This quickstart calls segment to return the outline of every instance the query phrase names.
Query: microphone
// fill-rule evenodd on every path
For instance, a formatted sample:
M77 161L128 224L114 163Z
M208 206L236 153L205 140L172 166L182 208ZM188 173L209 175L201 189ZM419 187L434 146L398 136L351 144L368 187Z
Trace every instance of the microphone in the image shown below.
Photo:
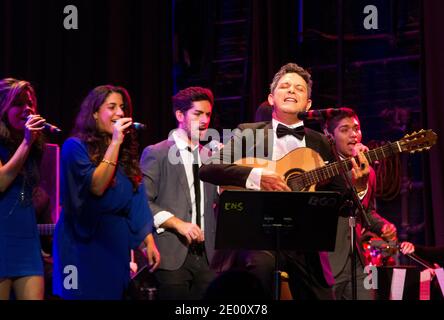
M136 130L144 130L146 129L146 125L138 122L133 122L131 126L133 128Z
M145 130L147 126L144 124L137 122L133 122L130 127L131 128L135 129L136 130ZM116 123L117 120L114 120L111 122Z
M340 114L343 111L339 108L326 108L328 109L311 110L304 112L299 112L297 117L301 120L325 120L333 117Z
M224 145L218 141L216 140L211 140L207 145L209 149L210 149L212 153L215 153L222 149Z
M44 124L44 128L47 132L52 133L60 133L62 130L56 126L52 124L45 122Z
M43 123L44 130L50 133L60 133L62 130L56 126L47 122ZM32 116L30 115L28 115L27 118L28 119Z

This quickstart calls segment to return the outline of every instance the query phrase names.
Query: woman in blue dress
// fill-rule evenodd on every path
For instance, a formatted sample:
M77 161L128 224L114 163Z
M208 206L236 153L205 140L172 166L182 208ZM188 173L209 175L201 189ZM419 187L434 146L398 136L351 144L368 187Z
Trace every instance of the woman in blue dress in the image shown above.
M43 299L44 292L43 265L36 222L35 210L32 203L32 192L39 179L39 162L42 153L43 145L41 133L45 119L35 114L37 105L35 92L30 83L11 78L0 80L0 300L8 300L13 289L16 299Z
M65 299L123 299L130 280L130 249L145 245L149 265L152 272L160 263L160 256L151 233L153 229L153 220L141 179L139 164L137 137L132 125L132 107L130 98L125 88L106 85L94 88L82 103L71 138L67 139L62 147L61 158L61 192L63 209L55 231L53 256L54 260L53 281L54 293Z

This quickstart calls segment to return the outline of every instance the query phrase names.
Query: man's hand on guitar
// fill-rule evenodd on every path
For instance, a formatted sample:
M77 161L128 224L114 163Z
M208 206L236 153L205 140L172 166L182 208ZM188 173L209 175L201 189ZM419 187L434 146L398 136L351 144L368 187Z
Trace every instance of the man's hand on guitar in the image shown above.
M397 230L395 226L391 223L385 223L382 228L381 231L381 237L387 241L395 241L397 238Z
M275 172L267 170L263 170L262 174L261 175L261 183L260 181L261 190L268 191L291 191L291 190L287 185L282 175L279 174Z
M359 152L358 154L359 166L353 157L352 159L351 157L352 168L351 170L352 174L352 178L353 184L358 192L364 191L367 187L368 179L370 171L369 166L369 164L366 158L363 153L364 152Z
M361 143L356 143L354 147L353 154L353 156L357 156L359 152L365 152L369 151L369 148L363 144Z

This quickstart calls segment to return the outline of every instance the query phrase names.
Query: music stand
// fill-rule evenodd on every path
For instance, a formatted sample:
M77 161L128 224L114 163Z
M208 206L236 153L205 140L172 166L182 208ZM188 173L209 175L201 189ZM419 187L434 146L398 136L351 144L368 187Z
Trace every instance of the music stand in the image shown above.
M280 277L279 262L279 250L288 250L304 252L334 251L335 245L339 209L342 204L342 196L336 192L294 192L242 191L236 190L234 191L224 191L221 196L216 232L216 249L246 250L271 250L276 251L275 268L275 298L279 300L279 281Z

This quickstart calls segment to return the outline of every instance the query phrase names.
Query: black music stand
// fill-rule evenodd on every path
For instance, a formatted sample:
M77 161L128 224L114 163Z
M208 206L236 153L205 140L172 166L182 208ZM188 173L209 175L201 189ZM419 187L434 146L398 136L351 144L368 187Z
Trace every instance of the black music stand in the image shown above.
M247 250L271 250L276 251L275 282L275 298L279 300L279 285L280 273L279 254L280 250L288 250L304 252L334 251L337 229L338 213L342 203L342 196L336 192L284 192L252 191L224 191L221 196L216 233L216 249Z

